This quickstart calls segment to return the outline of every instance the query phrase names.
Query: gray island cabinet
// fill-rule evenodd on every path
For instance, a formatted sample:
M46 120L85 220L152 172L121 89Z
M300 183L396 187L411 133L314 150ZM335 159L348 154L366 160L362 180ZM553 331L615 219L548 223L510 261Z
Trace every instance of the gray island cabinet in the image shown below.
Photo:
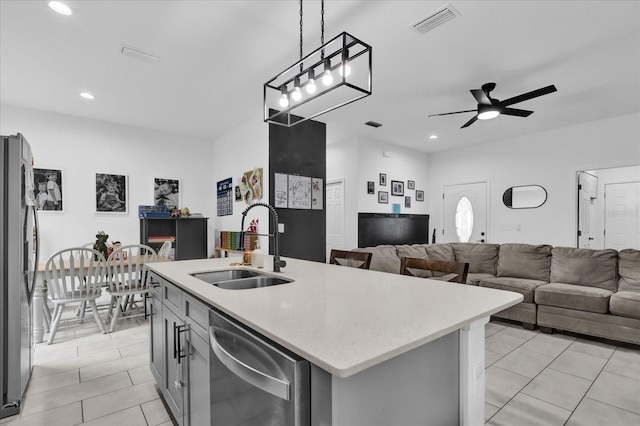
M228 393L246 401L213 401L214 395L227 382L214 379L219 374L211 368L236 370L249 383L297 404L303 408L290 423L280 420L273 424L350 426L451 424L484 425L484 327L491 315L523 300L517 293L291 259L281 273L275 273L269 268L260 269L230 266L231 258L149 263L151 286L151 370L167 404L180 425L215 425L222 409L226 426L241 423L235 419L261 402L248 390ZM231 357L218 344L216 334L222 339L227 331L210 325L214 316L221 316L275 349L255 349L263 355L271 351L282 355L283 359L304 360L294 374L306 374L304 389L289 397L290 385L282 380L230 361ZM233 269L233 277L256 273L283 278L292 282L266 287L237 290L216 286L197 278L192 274ZM226 336L233 345L243 346L246 338ZM266 418L254 417L248 424L268 424ZM278 406L263 416L277 416Z

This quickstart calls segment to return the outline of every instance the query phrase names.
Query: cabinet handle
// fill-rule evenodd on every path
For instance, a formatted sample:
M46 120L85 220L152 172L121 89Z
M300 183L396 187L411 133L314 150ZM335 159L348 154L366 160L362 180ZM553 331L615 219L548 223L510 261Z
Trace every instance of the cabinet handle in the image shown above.
M144 320L146 320L150 315L148 312L147 308L148 298L148 293L145 293L144 296L143 300L144 308Z
M173 359L176 359L177 357L177 325L174 321L173 326Z
M151 281L150 283L150 287L155 288L161 287L160 286L160 282L158 281Z
M180 333L182 333L188 331L188 325L182 325L176 327L177 333L177 356L178 364L181 364L181 359L186 357L187 355L185 350L183 355L183 349L181 344Z

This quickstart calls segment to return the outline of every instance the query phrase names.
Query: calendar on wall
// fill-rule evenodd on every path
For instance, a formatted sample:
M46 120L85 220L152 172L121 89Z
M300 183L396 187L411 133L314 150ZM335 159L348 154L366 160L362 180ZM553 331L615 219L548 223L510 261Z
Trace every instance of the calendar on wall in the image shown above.
M217 216L233 215L233 204L234 194L232 182L232 178L227 178L217 183Z

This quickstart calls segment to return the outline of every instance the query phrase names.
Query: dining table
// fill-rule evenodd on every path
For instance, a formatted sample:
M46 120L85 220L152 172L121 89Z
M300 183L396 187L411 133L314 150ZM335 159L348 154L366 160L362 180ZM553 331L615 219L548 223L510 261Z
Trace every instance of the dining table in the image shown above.
M47 302L48 289L46 275L46 261L38 263L37 273L38 277L36 283L33 295L33 335L34 343L42 343L45 332L49 332L49 328L51 323L51 310ZM134 263L138 262L138 256L130 256L123 259L122 261L125 266L132 262ZM166 262L172 260L162 257L158 257L155 262ZM81 263L75 261L73 266L75 270L80 269ZM142 263L146 263L152 256L143 256ZM65 263L64 270L69 271L71 267L70 263ZM61 271L60 265L56 265L56 270ZM83 266L87 268L88 259ZM109 282L105 280L105 286Z

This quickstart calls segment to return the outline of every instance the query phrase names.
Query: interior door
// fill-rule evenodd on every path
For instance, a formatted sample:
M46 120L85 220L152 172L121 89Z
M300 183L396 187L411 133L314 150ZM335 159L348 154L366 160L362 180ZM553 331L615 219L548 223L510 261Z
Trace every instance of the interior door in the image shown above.
M640 249L640 181L635 182L617 183L605 184L604 188L605 205L604 214L604 247L619 250L630 248L636 249Z
M598 178L586 172L578 172L578 237L578 248L595 248L594 244L596 229L596 210L595 201L597 198L597 192Z
M326 189L326 251L327 249L326 258L328 262L331 249L344 249L344 180L337 181L327 182Z
M476 182L472 183L455 185L445 185L443 189L443 242L476 242L483 243L487 242L487 182Z

